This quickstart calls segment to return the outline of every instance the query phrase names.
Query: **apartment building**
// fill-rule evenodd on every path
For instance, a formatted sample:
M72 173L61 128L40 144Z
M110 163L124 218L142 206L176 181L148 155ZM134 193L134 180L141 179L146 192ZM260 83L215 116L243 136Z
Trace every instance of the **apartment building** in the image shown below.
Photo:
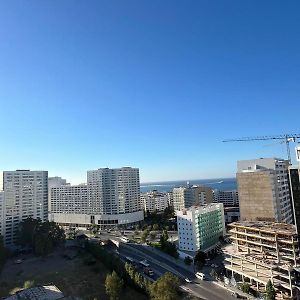
M251 221L262 220L288 223L292 223L293 219L292 213L288 174L289 161L276 158L263 158L259 159L238 161L237 179L241 220L242 221Z
M104 168L87 172L87 185L72 186L69 187L51 188L51 208L56 210L51 212L50 219L62 225L67 226L87 227L92 224L96 224L102 228L123 225L133 224L143 220L144 216L143 209L141 206L140 195L139 169L135 168L126 167L114 169ZM73 209L69 206L66 206L66 199L69 199L73 197L73 202L78 204ZM80 198L82 203L79 206Z
M151 191L153 192L143 193L141 195L141 200L143 204L144 210L152 213L155 212L160 212L165 210L168 206L168 197L167 193L158 192L156 191Z
M168 201L168 205L172 207L174 207L173 192L167 192Z
M175 188L173 190L173 200L174 210L181 210L184 208L188 208L194 205L204 205L209 204L213 202L213 191L212 189L208 187L196 186L192 186L187 183L187 186L183 187Z
M219 243L219 239L225 235L225 226L224 217L223 204L209 204L202 206L193 206L187 209L183 209L176 212L177 216L177 221L179 245L179 250L188 251L195 253L199 250L206 252L213 250Z
M195 201L194 192L192 188L193 187L188 186L186 187L173 188L173 197L174 209L175 211L190 207L195 204Z
M54 177L49 177L48 180L48 210L50 213L51 209L51 204L50 200L51 198L51 189L55 187L61 187L59 186L69 185L66 180L60 177L56 176Z
M70 214L82 213L83 214L89 214L90 208L88 198L88 192L86 183L79 185L62 185L59 187L51 187L51 201L50 199L51 206L51 213L58 213L62 212Z
M213 203L213 191L211 188L202 186L192 186L193 191L194 195L194 204L197 205L204 205Z
M26 218L31 217L36 219L38 218L44 221L48 221L48 171L43 171L18 170L14 171L3 171L3 179L4 199L3 209L2 228L2 232L5 244L9 246L14 245L17 240L18 235L19 223Z
M234 277L236 281L245 282L249 283L253 289L263 294L265 292L266 286L270 279L277 293L277 299L299 299L299 252L298 237L295 226L290 224L258 221L245 221L228 224L231 243L224 251L226 256L225 261L225 267L228 271L228 277Z
M216 203L223 203L224 205L224 207L234 207L239 206L238 191L234 190L230 191L226 191L214 190L213 193L213 202Z

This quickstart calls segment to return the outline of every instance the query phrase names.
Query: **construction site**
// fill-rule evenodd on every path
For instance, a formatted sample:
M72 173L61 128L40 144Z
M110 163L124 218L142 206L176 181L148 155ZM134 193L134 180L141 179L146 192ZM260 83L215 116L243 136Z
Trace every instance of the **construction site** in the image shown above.
M248 282L250 287L260 295L265 293L268 281L271 281L276 292L276 299L300 299L299 256L299 251L298 236L294 225L280 223L257 221L247 221L228 224L228 232L231 243L225 250L225 267L229 277L234 278L236 282L243 283Z

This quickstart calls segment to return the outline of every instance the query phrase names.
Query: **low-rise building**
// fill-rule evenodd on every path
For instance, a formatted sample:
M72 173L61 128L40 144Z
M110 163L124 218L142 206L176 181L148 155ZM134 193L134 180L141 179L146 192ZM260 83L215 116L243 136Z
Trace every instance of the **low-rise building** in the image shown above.
M204 252L208 252L214 249L219 243L219 239L224 236L225 232L224 211L223 204L208 204L210 205L198 206L193 206L187 209L182 209L181 211L177 211L177 224L178 230L179 250L185 251L196 252L200 250Z
M288 297L276 299L297 299L299 287L299 253L298 236L294 225L281 223L250 221L232 223L228 225L229 229L230 239L233 242L224 251L226 255L225 262L225 268L228 270L229 276L234 277L235 281L248 282L252 288L261 293L265 292L268 281L271 281L279 297Z

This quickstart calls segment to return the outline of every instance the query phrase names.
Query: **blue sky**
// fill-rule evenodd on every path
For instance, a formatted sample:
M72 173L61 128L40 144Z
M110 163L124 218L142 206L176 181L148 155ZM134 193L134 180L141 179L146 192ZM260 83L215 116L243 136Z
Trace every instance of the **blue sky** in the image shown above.
M235 176L236 160L272 156L286 157L285 146L270 142L240 143L220 143L224 138L299 132L300 74L300 1L227 1L127 0L88 0L11 1L0 2L0 125L1 129L0 170L24 168L49 170L49 176L61 176L74 183L86 181L86 170L102 167L134 166L140 168L141 181L211 178Z

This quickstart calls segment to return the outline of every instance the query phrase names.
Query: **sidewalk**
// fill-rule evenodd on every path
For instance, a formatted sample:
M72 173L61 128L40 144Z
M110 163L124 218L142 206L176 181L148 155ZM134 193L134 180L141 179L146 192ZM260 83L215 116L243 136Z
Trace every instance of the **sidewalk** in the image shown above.
M226 286L223 282L216 280L211 280L212 283L217 285L222 288L223 288L232 293L235 293L244 297L248 300L256 300L259 299L251 295L247 294L243 292L239 289L232 286Z

